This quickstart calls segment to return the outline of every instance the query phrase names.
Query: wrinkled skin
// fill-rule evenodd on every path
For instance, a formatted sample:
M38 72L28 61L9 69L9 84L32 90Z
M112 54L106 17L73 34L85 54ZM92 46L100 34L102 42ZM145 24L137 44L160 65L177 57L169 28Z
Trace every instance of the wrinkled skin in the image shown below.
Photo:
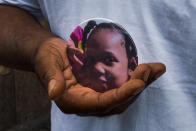
M119 88L110 90L103 93L97 92L89 88L84 87L79 84L72 73L67 55L67 43L61 39L55 38L51 38L41 44L37 51L35 55L35 69L40 78L44 85L48 87L48 92L51 99L55 100L56 103L63 113L72 113L85 116L91 115L102 116L115 114L122 113L137 97L141 93L144 88L162 75L166 70L165 66L160 63L154 63L142 64L138 66L135 70L131 79Z

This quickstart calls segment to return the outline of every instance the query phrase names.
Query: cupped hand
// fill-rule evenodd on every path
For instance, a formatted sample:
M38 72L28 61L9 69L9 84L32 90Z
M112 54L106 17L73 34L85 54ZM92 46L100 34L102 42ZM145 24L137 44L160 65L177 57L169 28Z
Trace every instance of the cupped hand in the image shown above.
M99 116L115 114L123 112L132 102L143 89L149 84L155 80L162 75L165 71L165 67L162 63L157 63L141 64L136 68L132 77L129 81L124 84L119 88L114 89L101 93L95 91L89 88L81 86L76 80L72 73L67 55L67 43L59 38L51 38L41 44L36 53L34 63L36 72L45 86L48 87L48 92L50 99L54 100L63 113L71 113L81 115L94 115Z

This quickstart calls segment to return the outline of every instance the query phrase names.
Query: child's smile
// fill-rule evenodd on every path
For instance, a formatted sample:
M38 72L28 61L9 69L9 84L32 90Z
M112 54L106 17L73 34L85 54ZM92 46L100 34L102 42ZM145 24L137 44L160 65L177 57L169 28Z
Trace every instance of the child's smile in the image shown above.
M125 43L124 38L121 34L116 31L109 29L101 29L93 33L87 41L86 45L87 45L86 55L87 57L85 61L84 66L85 72L87 76L87 79L89 79L89 83L88 84L92 86L92 88L96 90L96 91L103 92L110 89L120 87L123 83L127 81L129 75L132 70L128 68L128 60L125 48Z
M137 51L134 43L131 37L128 32L119 25L111 22L107 23L103 22L98 24L94 21L89 21L83 29L80 25L72 32L71 36L68 53L69 58L72 68L72 70L78 82L82 85L93 89L99 92L104 92L111 89L120 87L123 84L130 79L134 69L136 68L138 62L137 59Z

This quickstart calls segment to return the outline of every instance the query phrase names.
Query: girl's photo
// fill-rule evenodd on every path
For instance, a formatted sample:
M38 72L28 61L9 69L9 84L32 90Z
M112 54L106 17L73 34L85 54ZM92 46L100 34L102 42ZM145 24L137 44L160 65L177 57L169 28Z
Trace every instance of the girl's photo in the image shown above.
M70 36L68 52L69 59L72 67L72 70L78 82L82 85L93 89L98 92L104 92L111 89L120 87L124 83L130 79L134 70L138 64L138 60L136 47L131 37L127 31L120 25L108 20L96 19L91 19L77 26Z

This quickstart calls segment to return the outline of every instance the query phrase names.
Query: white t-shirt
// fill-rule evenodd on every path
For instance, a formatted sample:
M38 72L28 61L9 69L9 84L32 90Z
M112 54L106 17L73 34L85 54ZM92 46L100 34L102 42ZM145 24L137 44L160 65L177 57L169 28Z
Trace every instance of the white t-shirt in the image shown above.
M51 120L53 131L174 131L196 131L196 125L196 58L195 54L196 46L196 16L196 0L183 0L179 1L173 0L150 0L146 1L138 0L58 0L6 0L0 0L0 2L16 5L29 11L37 17L42 17L41 12L48 21L52 32L55 33L64 39L68 39L71 32L78 24L87 19L94 17L102 17L110 19L124 26L126 30L130 33L137 47L138 51L139 63L152 62L163 62L167 67L167 71L162 77L152 84L145 90L143 92L133 105L130 106L125 112L120 115L115 115L103 118L93 117L81 117L74 115L66 115L61 112L54 103L52 103Z

